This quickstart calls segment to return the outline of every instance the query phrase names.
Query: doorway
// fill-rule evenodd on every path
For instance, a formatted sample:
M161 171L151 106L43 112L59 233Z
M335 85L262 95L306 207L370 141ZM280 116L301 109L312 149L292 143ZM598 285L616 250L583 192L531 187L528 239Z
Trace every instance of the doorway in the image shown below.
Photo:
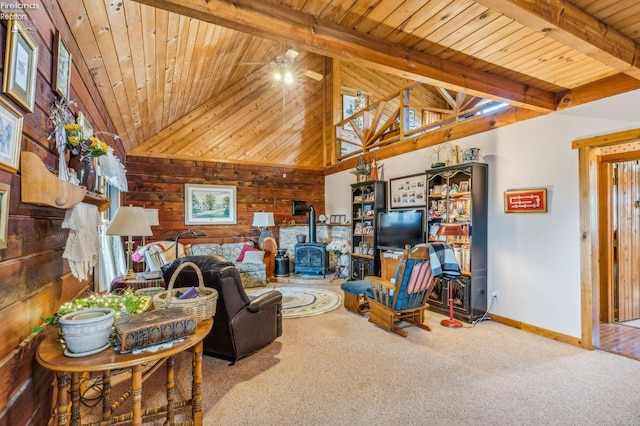
M598 170L598 221L600 270L599 301L599 342L595 342L597 348L640 360L640 282L638 278L640 270L640 152L636 151L620 154L600 156Z

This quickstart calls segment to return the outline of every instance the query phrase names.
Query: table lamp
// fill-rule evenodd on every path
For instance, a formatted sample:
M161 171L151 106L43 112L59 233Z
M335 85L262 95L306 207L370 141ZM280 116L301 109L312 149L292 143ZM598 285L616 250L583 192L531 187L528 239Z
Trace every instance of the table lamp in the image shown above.
M452 328L460 328L463 326L461 322L453 318L453 291L452 280L448 279L448 292L449 318L441 320L441 325ZM462 227L459 223L441 223L436 234L437 235L449 237L463 236L465 233Z
M274 237L273 233L266 228L270 226L275 226L274 217L272 212L254 212L254 217L252 226L257 227L262 231L259 237L259 247L263 247L263 242L266 237Z
M131 206L120 206L106 232L107 235L128 236L127 245L127 274L121 278L127 280L137 278L132 267L133 243L132 236L152 236L152 232L143 208L141 207L135 207Z
M175 243L175 258L178 259L179 255L179 240L182 236L187 235L192 235L196 237L202 237L207 235L202 231L197 229L192 229L190 228L186 231L181 232L176 236Z

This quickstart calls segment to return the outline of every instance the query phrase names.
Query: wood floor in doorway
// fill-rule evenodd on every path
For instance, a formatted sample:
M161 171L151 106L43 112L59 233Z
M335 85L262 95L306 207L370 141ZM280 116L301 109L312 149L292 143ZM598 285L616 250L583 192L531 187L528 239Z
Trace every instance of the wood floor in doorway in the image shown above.
M612 323L600 323L600 345L598 349L614 353L638 360L640 360L640 328Z

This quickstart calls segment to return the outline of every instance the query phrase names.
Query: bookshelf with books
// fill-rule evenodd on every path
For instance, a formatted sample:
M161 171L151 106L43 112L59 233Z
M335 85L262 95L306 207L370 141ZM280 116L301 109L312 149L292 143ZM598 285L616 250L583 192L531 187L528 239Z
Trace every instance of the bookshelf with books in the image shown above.
M428 242L446 242L451 245L463 275L453 282L454 317L462 321L471 322L483 316L487 308L487 204L488 164L473 162L426 170L428 199L427 212ZM448 282L439 279L429 299L431 310L448 316ZM437 233L441 223L460 223L464 235L453 237L442 236Z
M358 280L368 276L378 275L380 269L380 260L376 230L377 213L386 209L386 182L378 180L352 184L352 212L351 216L352 234L351 279Z

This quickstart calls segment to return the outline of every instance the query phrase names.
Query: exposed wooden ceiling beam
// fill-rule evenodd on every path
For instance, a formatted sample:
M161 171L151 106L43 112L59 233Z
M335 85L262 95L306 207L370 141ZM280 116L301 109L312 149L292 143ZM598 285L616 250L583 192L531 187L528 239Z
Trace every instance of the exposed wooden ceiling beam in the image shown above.
M498 128L543 115L543 113L514 107L509 107L469 120L458 123L454 126L448 126L399 142L387 145L375 151L376 157L381 160L387 158L452 141L468 136ZM357 158L353 157L330 166L325 169L326 176L356 166Z
M597 81L566 92L559 96L558 110L566 109L590 102L628 92L634 90L640 89L640 80L634 78L625 74L619 74L614 76Z
M527 27L543 33L548 37L576 50L609 66L640 80L640 47L631 39L569 2L564 0L473 0L493 11L507 16Z
M286 7L256 0L235 0L231 2L223 0L134 0L140 3L261 37L289 44L300 49L382 71L424 83L487 98L509 102L513 105L547 113L556 109L555 97L553 93L475 70L471 68L354 31Z

